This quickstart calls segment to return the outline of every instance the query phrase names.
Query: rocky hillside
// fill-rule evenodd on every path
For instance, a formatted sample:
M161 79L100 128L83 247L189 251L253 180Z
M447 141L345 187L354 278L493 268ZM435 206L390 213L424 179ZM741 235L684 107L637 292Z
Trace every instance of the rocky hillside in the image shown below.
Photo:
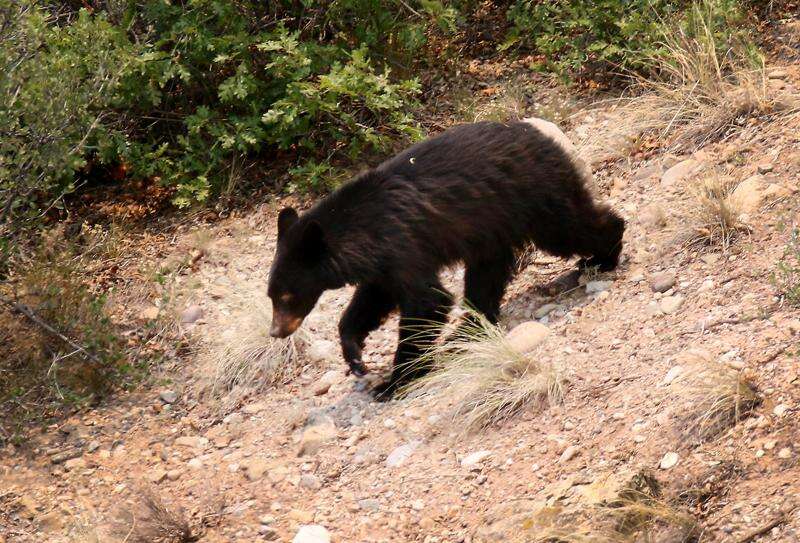
M337 347L336 322L352 289L326 293L303 327L306 334L295 343L300 363L271 385L240 381L220 392L228 346L246 342L264 308L266 276L275 243L275 219L279 204L218 223L174 288L182 294L178 330L194 348L178 350L179 366L166 370L154 387L129 394L33 435L25 447L8 446L0 460L0 542L263 541L323 542L690 541L800 541L800 386L798 291L800 287L800 206L800 115L797 108L800 70L794 65L771 68L763 84L783 100L773 113L748 118L694 152L643 144L625 130L627 114L608 104L573 115L568 132L593 168L598 192L623 214L628 224L623 263L615 272L580 279L570 272L575 264L535 254L510 288L504 305L503 327L536 321L517 334L539 361L558 368L562 397L532 404L479 431L468 431L446 400L431 402L419 397L376 404L365 391L369 380L347 376ZM387 369L395 344L397 320L390 320L368 340L366 361L375 375ZM197 233L184 232L157 261L178 258L196 244ZM159 311L152 300L134 310L145 316ZM457 288L461 271L446 271L446 283Z

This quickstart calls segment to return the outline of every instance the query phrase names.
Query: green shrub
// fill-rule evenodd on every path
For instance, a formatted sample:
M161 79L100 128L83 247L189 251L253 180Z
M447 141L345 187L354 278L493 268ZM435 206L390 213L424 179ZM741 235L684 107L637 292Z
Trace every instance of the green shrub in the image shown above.
M0 341L4 347L0 361L0 443L14 433L10 426L57 414L61 409L95 401L137 376L139 362L121 337L119 328L110 318L105 294L86 282L95 263L112 257L113 248L104 232L85 227L78 241L68 241L59 227L44 235L31 254L17 255L9 279L0 286Z
M544 57L540 68L564 75L585 78L602 78L610 75L653 71L653 59L669 56L669 50L664 45L664 35L677 25L689 33L696 25L696 20L700 12L704 21L713 21L717 39L724 43L738 33L746 13L740 0L604 0L593 2L582 0L516 0L507 13L513 27L502 48L519 47L530 49Z
M0 237L5 237L12 226L41 217L52 206L61 206L61 196L75 189L75 172L86 166L86 157L96 149L104 127L110 125L115 117L111 108L122 73L134 58L135 48L122 33L102 16L91 16L83 10L70 25L55 26L46 14L31 4L10 0L0 0Z
M773 281L780 295L793 307L800 307L800 229L794 227L790 234L790 238L785 248L783 256L777 265L777 269L773 274Z
M149 0L137 15L135 26L151 29L142 35L147 47L125 78L119 100L132 120L145 119L127 142L120 140L114 150L130 165L133 176L157 175L176 190L175 203L181 207L220 193L229 166L235 157L268 158L278 150L288 151L300 168L305 162L326 163L341 156L353 161L359 153L385 149L398 135L415 138L419 132L409 111L419 87L413 80L393 82L387 68L378 69L368 55L387 45L378 35L399 36L398 23L382 18L378 0L337 2L331 10L322 9L325 3L308 2L308 11L287 8L294 3L231 2L218 0L198 0L182 7L162 0ZM376 8L364 21L352 17L353 12ZM169 112L167 117L153 111Z

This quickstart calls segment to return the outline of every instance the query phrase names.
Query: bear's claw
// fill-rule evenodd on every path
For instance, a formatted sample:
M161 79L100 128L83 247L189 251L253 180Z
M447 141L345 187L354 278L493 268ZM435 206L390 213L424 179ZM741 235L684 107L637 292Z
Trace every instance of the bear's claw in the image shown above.
M352 360L347 362L349 367L348 373L351 373L357 377L362 377L366 375L368 371L365 365L359 360Z

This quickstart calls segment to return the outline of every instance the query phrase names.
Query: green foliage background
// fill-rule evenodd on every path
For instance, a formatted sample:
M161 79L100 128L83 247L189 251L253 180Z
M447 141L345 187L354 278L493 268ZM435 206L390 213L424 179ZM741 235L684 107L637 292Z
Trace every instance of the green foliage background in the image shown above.
M37 219L61 204L62 195L75 190L98 165L123 165L128 179L154 179L173 191L172 202L180 208L238 190L243 165L284 163L294 182L275 185L280 190L324 191L342 177L342 166L357 164L365 154L386 152L393 146L422 136L416 117L421 88L413 73L439 69L447 40L469 33L471 19L482 4L474 0L183 0L110 0L103 2L47 2L0 0L0 226L6 235L11 221ZM661 54L664 26L689 15L690 0L518 0L494 3L492 8L507 27L503 40L494 45L499 54L538 53L544 60L534 67L570 77L598 77L602 74L648 70L648 60ZM733 34L744 16L739 0L695 0L713 7Z

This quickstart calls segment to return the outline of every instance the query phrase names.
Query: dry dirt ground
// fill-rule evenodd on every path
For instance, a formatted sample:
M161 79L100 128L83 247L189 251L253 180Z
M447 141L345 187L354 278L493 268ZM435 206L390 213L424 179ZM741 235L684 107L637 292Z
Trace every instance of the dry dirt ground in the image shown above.
M796 116L773 123L750 123L729 140L708 145L693 155L656 154L637 160L621 152L593 165L599 191L628 221L621 268L561 293L543 288L574 265L537 254L509 288L502 321L507 327L538 317L551 331L541 353L564 368L568 382L562 404L524 410L501 425L467 435L447 414L404 400L375 404L364 391L366 383L346 374L337 346L336 322L353 289L326 293L304 326L309 338L301 373L289 382L248 395L238 404L219 412L198 391L209 371L205 359L193 350L180 355L180 366L163 373L161 382L35 434L28 448L7 448L0 458L0 542L136 541L137 497L144 486L187 517L191 530L202 542L316 541L303 526L322 526L334 542L401 542L536 541L537 529L582 522L581 509L600 506L635 474L648 473L658 481L662 496L697 518L699 541L800 541L800 408L800 316L780 295L771 278L800 219L800 119ZM216 224L208 233L201 260L178 280L183 307L196 306L180 330L196 345L235 339L253 299L263 299L275 241L276 206ZM684 236L693 180L717 166L727 166L740 182L757 174L746 219L751 228L727 247L687 245ZM715 361L752 377L762 402L730 428L703 440L690 431L695 400L671 383L697 361ZM395 345L396 319L369 337L366 360L374 374L386 371ZM576 140L623 121L607 111L576 119L569 134ZM791 65L776 85L800 86L800 70ZM198 234L189 232L173 241L175 254L184 250ZM445 272L448 285L458 286L458 269ZM681 541L667 530L652 541ZM132 512L119 530L120 509Z

